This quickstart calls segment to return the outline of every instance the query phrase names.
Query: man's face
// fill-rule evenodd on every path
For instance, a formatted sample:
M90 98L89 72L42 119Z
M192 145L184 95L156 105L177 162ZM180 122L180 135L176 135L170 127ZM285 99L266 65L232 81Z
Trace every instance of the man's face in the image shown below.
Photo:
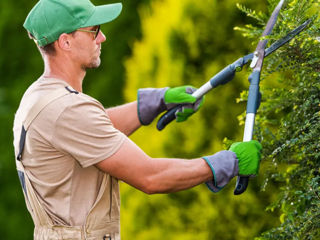
M100 56L101 52L101 43L105 41L106 39L103 33L99 30L99 26L90 27L82 28L73 33L73 39L73 53L72 51L74 61L78 62L80 66L83 70L99 67L101 62Z

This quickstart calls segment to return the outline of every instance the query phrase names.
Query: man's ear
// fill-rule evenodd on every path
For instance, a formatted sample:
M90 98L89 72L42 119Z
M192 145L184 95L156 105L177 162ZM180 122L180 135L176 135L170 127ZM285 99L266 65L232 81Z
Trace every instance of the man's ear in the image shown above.
M60 35L57 41L58 47L62 49L62 50L69 51L71 48L71 40L70 35L69 35L65 33L64 33Z

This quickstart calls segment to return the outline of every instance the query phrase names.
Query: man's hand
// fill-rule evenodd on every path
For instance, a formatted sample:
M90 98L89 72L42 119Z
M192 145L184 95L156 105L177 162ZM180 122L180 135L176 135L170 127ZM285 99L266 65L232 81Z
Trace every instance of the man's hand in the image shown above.
M164 100L168 110L180 104L184 106L178 109L175 115L176 115L176 121L178 122L182 122L186 120L194 113L200 109L204 102L204 97L198 100L190 94L192 94L197 89L191 86L180 86L182 87L170 88L165 92Z
M260 152L262 148L261 144L257 141L255 140L250 140L252 141L245 142L241 142L233 143L228 151L232 151L236 154L239 161L239 175L242 176L254 176L258 174L261 156Z
M254 176L258 174L261 156L260 152L262 148L261 144L254 140L247 142L239 142L235 143L230 147L229 151L222 151L210 156L203 157L203 158L211 168L213 175L213 180L206 182L206 184L211 191L216 192L220 191L232 178L238 175L245 176Z
M138 94L138 113L139 119L142 125L147 125L151 123L162 111L168 110L179 105L183 105L176 111L176 121L179 122L185 121L203 105L204 98L197 99L191 95L196 89L191 86L180 86L182 87L170 88L166 88L154 89L156 88L139 89Z

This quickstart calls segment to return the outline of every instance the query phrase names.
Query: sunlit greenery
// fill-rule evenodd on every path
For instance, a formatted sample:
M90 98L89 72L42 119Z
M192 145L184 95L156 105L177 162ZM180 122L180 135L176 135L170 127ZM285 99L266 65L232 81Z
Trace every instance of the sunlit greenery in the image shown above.
M184 84L190 84L199 87L211 78L217 72L240 57L254 50L251 40L247 40L241 36L240 32L234 31L234 26L243 26L252 22L236 6L237 1L203 1L187 0L183 1L167 0L165 1L155 1L140 11L142 27L142 39L133 45L133 56L126 61L127 78L125 92L127 99L133 101L136 97L136 89L144 87L153 87L176 86ZM273 201L273 193L260 192L259 186L264 178L262 174L259 178L253 180L247 192L241 196L235 197L233 193L234 182L220 193L214 195L203 185L194 189L175 194L155 196L146 196L131 188L126 185L122 186L123 197L122 222L124 240L136 235L137 239L195 239L195 235L200 239L251 239L267 229L279 223L277 214L265 212L265 208ZM237 116L245 110L245 103L236 103L241 91L248 88L248 69L244 68L229 85L219 87L207 95L205 104L201 111L184 123L172 123L161 132L157 132L154 124L134 134L132 138L139 146L151 156L156 157L183 157L190 158L202 156L224 149L223 138L241 141L242 137L243 127L238 124ZM242 1L240 3L255 7L260 11L266 6L262 4L256 5L254 1Z
M218 194L211 193L204 185L174 194L149 196L121 182L121 229L122 239L158 240L163 239L177 240L246 239L320 239L320 216L319 181L320 91L320 43L314 39L319 35L319 0L286 0L269 42L280 38L309 18L313 20L310 27L289 43L265 59L261 80L262 103L257 115L255 138L263 143L263 160L259 176L251 180L247 191L241 196L233 196L235 180ZM257 1L253 0L123 0L124 9L120 17L114 22L101 26L108 40L102 46L102 66L98 69L89 71L84 82L84 91L99 100L106 106L112 106L136 99L137 88L175 86L187 84L199 87L224 67L254 50L267 21L278 0ZM12 140L12 128L14 113L25 90L42 73L43 63L33 41L29 40L22 25L27 13L37 1L21 0L17 1L1 0L0 5L0 39L2 50L0 57L0 118L2 129L0 133L1 148L0 175L0 239L32 239L33 223L26 208L15 168ZM191 158L208 155L227 148L231 141L242 141L247 93L250 68L246 67L229 83L219 87L207 94L205 103L201 110L186 122L169 124L162 132L156 130L156 122L137 131L131 138L151 157L170 157ZM96 5L118 1L92 0Z

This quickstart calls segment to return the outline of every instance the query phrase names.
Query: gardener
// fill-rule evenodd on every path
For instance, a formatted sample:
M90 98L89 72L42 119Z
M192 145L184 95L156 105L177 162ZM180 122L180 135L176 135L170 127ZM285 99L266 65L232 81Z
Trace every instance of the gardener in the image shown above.
M15 116L14 127L14 142L17 167L27 206L35 224L34 239L120 239L119 196L118 179L123 181L148 194L174 192L190 188L205 182L211 190L217 192L236 175L254 175L258 173L261 145L256 141L234 144L229 151L221 151L214 155L190 160L181 159L151 158L126 137L143 125L148 125L162 112L182 102L185 106L177 111L177 121L184 121L201 106L202 100L197 101L190 94L194 89L185 86L176 88L150 89L139 89L137 101L105 110L100 103L82 92L82 84L87 69L99 67L101 45L106 39L99 26L116 18L121 12L122 4L114 4L95 6L88 0L41 0L33 8L26 19L24 26L39 49L44 61L44 73L26 91Z

